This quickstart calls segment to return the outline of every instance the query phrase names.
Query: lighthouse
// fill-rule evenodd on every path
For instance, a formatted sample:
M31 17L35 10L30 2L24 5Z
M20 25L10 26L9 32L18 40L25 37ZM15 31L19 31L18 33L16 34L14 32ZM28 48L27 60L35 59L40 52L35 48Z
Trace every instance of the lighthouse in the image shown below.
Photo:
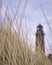
M44 41L44 34L43 27L40 23L37 27L36 36L36 47L39 46L40 46L41 50L44 52L45 52Z

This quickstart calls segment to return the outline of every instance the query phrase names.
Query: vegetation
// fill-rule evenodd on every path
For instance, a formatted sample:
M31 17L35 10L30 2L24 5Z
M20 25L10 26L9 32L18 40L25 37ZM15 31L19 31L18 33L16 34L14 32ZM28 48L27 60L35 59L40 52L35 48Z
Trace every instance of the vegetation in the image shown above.
M34 50L33 52L30 46L29 48L29 45L27 44L29 44L26 39L26 41L22 38L24 37L20 37L22 36L20 35L9 28L7 27L6 29L4 25L1 29L0 27L0 65L51 65L51 62L49 60L41 50L38 46L37 49L36 53Z
M14 22L14 19L13 19L9 16L9 13L5 12L5 17L6 17L6 19L4 19L4 22L3 22L4 24L1 25L0 23L0 65L52 65L51 62L45 55L40 48L40 47L37 47L35 52L35 50L32 50L32 48L29 45L30 42L28 42L28 40L27 40L27 35L26 35L26 38L23 36L23 32L21 28L22 25L22 23L20 22L20 25L19 26L17 25L18 27L16 27L16 29L15 29L15 27L14 27L13 22ZM1 22L1 19L0 22ZM16 30L17 29L17 31ZM21 17L22 18L22 17ZM17 20L16 20L17 21ZM17 22L16 23L17 23ZM21 33L22 33L22 34ZM33 44L33 43L32 44Z

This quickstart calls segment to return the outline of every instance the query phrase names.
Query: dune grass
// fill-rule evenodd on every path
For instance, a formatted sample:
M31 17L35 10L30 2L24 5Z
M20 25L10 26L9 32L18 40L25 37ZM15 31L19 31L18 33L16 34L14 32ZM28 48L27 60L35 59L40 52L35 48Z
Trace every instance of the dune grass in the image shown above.
M4 28L4 27L2 29L0 28L0 65L52 65L48 58L45 56L45 54L42 52L42 50L40 49L40 47L37 47L37 51L35 52L35 51L32 51L32 49L29 46L28 44L29 44L27 41L23 40L23 37L21 37L18 33L16 34L17 33L10 30L8 27L7 28ZM11 32L10 31L11 31ZM32 43L33 44L33 43Z
M30 41L29 43L26 37L25 40L23 36L22 34L21 36L20 31L22 24L18 25L20 26L16 28L17 30L18 28L17 33L15 29L15 27L14 29L12 18L11 21L9 17L11 16L8 17L7 13L6 12L7 23L11 23L11 25L7 24L8 25L3 25L1 26L0 24L0 65L52 65L51 62L45 55L40 48L41 47L37 47L36 49L36 53L34 49L34 52L30 46L29 47ZM23 34L23 32L21 29L21 33ZM0 22L1 22L1 21L0 20ZM4 22L5 22L5 21L4 20ZM32 42L32 44L33 44L33 43Z

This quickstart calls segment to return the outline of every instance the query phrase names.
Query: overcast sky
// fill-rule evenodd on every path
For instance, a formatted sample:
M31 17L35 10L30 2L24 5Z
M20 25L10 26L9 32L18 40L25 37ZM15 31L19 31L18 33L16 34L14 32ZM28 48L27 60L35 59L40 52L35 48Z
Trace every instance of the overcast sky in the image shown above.
M40 6L41 3L44 9L44 13L45 12L50 26L52 29L52 0L28 0L27 4L23 18L24 22L29 23L27 24L29 33L31 39L32 41L34 37L35 39L36 28L39 23L42 24L43 28L44 27L45 38L45 42L46 46L45 45L46 49L47 50L45 51L50 53L52 51L51 47L52 49L52 34L51 34L48 26L45 18L43 14L42 10ZM3 0L3 7L2 7L4 11L6 8L6 6L8 6L12 16L13 15L14 15L17 9L18 5L20 1L20 0ZM24 7L26 3L26 0L21 0L20 7L19 8L18 12L18 16L19 18L22 13ZM48 43L46 39L46 37L48 39ZM49 46L48 44L49 41ZM33 36L32 34L33 32ZM51 50L50 51L50 49L51 49ZM49 50L49 51L48 52L48 50Z

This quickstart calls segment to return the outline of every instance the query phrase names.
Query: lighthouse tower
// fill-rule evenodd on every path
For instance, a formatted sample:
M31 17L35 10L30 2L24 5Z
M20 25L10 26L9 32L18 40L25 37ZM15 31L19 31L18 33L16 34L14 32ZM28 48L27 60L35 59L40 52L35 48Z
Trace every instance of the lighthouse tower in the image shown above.
M44 34L43 27L40 23L37 27L36 36L36 46L40 46L41 50L44 52L45 52L44 41Z

